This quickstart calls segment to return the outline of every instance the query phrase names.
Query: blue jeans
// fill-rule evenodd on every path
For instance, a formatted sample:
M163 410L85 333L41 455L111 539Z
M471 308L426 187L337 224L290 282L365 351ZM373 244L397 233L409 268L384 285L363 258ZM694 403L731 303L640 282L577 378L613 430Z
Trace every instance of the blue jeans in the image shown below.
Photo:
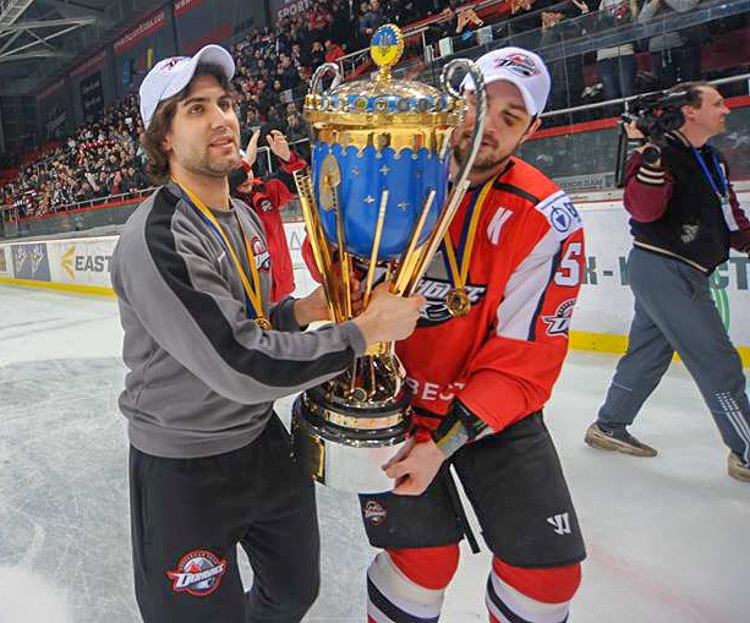
M620 359L604 403L598 413L598 421L609 426L627 426L632 424L645 401L656 388L669 366L674 353L678 353L697 385L727 447L740 457L745 465L750 465L750 404L746 392L746 381L739 356L730 340L710 293L708 276L684 262L634 247L628 259L628 273L635 300L635 313L630 330L627 353Z
M636 74L636 61L633 53L621 56L599 60L597 64L599 75L604 87L605 99L609 100L624 97L628 97L633 94Z

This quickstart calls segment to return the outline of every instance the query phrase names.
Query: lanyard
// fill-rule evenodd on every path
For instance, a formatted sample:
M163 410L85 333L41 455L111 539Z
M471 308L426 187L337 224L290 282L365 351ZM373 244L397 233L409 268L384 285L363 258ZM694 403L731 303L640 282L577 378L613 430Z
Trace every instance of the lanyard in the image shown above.
M728 183L715 152L712 152L714 168L715 168L719 182L718 186L716 181L709 171L707 163L700 152L692 145L691 150L701 169L704 176L709 182L715 194L722 199L726 199L728 188Z
M253 283L252 286L230 241L211 211L192 191L172 178L176 185L182 190L185 201L199 214L212 230L231 258L239 274L245 295L248 316L252 318L250 310L254 310L254 318L261 329L269 330L271 326L263 311L261 299L261 290L260 277L253 252L245 231L236 213L235 218L243 239Z
M462 234L459 244L458 253L460 257L460 268L453 246L449 230L445 234L443 244L446 252L445 254L454 287L464 291L468 276L469 266L479 221L484 203L494 182L494 177L483 185L483 189L474 193L468 208L464 222Z

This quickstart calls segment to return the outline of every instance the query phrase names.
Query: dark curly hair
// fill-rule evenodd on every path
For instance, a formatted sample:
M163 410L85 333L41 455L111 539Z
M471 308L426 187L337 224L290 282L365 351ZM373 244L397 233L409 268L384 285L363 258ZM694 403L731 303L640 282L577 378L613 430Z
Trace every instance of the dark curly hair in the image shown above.
M190 83L181 91L175 95L161 102L158 106L147 129L140 135L140 142L146 153L147 157L146 171L150 179L156 184L162 184L168 181L170 172L168 155L163 151L163 142L170 128L176 112L179 102L187 98L192 84L195 79L202 76L210 76L215 78L223 89L233 96L234 92L221 67L211 64L199 64Z

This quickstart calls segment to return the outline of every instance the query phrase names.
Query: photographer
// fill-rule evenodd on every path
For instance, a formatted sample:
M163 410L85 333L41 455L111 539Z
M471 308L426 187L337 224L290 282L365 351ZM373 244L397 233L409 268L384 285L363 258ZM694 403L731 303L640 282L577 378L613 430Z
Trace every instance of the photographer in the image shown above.
M709 139L724 132L728 110L720 93L707 83L684 83L672 89L668 95L674 99L683 93L678 119L679 129L665 134L658 147L648 142L632 156L627 168L624 204L630 215L634 246L628 259L628 274L635 301L635 314L630 330L628 351L620 361L597 420L589 427L584 441L592 447L640 456L656 456L656 450L639 441L626 430L666 371L676 350L695 380L729 450L728 474L737 480L750 481L750 411L741 361L724 327L709 290L709 277L716 267L727 260L730 246L742 252L750 251L750 223L740 207L728 177L727 164L722 154L708 144ZM635 128L629 127L629 136L636 136Z

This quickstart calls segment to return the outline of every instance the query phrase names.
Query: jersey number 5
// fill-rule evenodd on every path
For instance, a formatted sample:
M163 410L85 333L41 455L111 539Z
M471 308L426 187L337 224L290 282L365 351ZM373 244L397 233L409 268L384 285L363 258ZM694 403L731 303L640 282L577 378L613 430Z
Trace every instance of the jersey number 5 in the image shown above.
M571 287L579 285L581 276L581 267L579 261L583 245L579 242L571 242L567 247L558 269L554 277L555 284L560 286Z

